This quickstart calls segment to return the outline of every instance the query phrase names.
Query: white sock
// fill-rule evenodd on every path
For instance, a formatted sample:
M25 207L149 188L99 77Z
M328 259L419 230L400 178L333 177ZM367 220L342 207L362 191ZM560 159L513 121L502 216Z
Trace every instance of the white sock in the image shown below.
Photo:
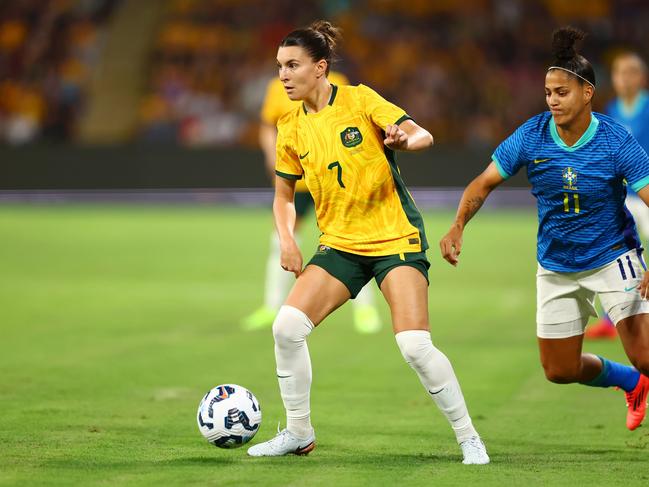
M354 300L351 300L352 306L357 307L374 306L375 301L373 291L371 288L371 283L367 283L361 290L358 294Z
M283 270L280 266L280 251L279 238L274 230L270 240L270 248L266 266L265 282L264 305L274 310L278 310L285 300L291 285L295 279L293 274Z
M395 337L402 354L407 362L416 372L421 382L438 407L446 417L454 430L458 443L478 435L472 424L462 393L461 389L450 362L442 352L433 346L429 332L424 330L408 330L396 334Z
M282 305L273 324L273 333L275 341L275 351L278 381L281 395L287 413L287 429L300 438L306 438L313 432L310 420L310 389L312 377L311 364L306 339L315 326L304 313L295 307Z

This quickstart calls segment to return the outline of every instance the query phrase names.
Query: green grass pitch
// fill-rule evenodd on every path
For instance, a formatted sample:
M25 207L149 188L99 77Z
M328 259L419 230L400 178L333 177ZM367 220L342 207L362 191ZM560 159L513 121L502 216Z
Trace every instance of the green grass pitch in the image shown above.
M319 447L308 457L248 459L244 449L220 450L204 442L196 427L195 412L202 395L217 383L234 382L250 388L261 402L264 420L255 442L272 437L283 414L274 371L273 345L270 331L242 333L238 321L261 302L263 272L271 224L268 210L194 206L35 206L5 205L0 207L0 485L225 485L229 486L550 485L649 485L649 425L631 433L625 429L625 409L622 392L576 386L557 386L545 381L538 360L535 338L535 214L531 211L507 212L483 211L467 229L461 263L456 270L440 259L436 243L451 223L452 213L425 213L431 266L430 304L433 340L452 360L476 425L488 447L493 463L485 467L465 467L449 427L400 355L389 328L374 336L359 336L352 330L350 305L345 305L313 332L309 342L314 372L312 409ZM625 361L618 342L587 344L587 350ZM315 248L315 227L303 245L306 259ZM381 299L381 314L387 319L387 308Z

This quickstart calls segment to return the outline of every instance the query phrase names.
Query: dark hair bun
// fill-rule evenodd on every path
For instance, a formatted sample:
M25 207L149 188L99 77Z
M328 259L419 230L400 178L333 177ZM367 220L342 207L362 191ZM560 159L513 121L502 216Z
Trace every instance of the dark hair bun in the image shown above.
M552 41L552 50L554 57L558 60L567 60L575 58L578 54L578 49L586 34L582 31L572 27L563 27L554 31Z
M325 20L317 20L308 27L295 30L288 34L280 43L280 47L297 46L301 47L306 50L313 61L315 62L325 59L327 62L326 74L329 73L330 66L336 57L336 48L342 39L341 30Z
M324 38L329 48L330 52L334 52L336 47L342 39L341 29L333 26L330 22L323 20L316 20L308 27L311 29L321 34Z

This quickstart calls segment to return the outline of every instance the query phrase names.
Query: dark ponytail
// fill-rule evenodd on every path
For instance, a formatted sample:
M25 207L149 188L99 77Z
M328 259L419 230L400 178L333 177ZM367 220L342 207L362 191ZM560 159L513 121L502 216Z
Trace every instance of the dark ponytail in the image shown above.
M336 58L336 47L341 42L342 38L341 32L339 28L333 26L330 22L322 20L317 20L308 27L296 30L288 34L280 43L279 47L299 46L305 49L313 61L318 61L323 59L327 61L327 67L326 74L328 75L330 66Z
M577 79L581 84L587 82L595 86L595 76L593 68L589 61L578 53L578 49L586 35L585 33L572 27L563 27L554 31L552 39L552 51L554 58L552 67L562 68L575 74Z

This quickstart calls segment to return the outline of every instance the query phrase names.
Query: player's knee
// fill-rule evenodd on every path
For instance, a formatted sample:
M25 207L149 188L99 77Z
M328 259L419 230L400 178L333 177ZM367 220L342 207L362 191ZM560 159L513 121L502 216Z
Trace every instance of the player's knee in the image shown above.
M274 321L272 329L275 342L278 346L304 341L313 328L313 325L310 319L300 310L291 306L284 305L280 309Z
M407 363L416 368L425 362L429 360L431 356L436 350L431 341L429 332L421 330L413 330L398 333L395 337L400 350Z
M579 375L579 365L573 366L567 365L555 366L557 365L544 364L543 366L546 379L551 382L558 384L565 384L577 382Z

